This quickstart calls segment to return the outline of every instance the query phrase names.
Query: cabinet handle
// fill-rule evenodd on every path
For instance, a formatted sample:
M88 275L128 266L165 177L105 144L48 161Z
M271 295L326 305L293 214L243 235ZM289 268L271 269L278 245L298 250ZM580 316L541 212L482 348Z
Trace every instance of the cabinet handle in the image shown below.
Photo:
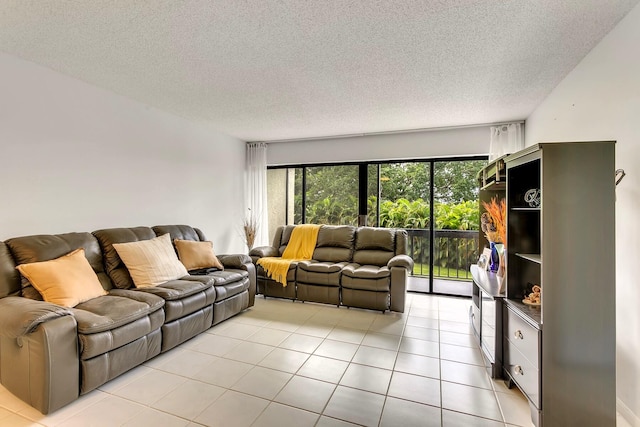
M515 373L520 375L524 375L524 372L521 366L519 365L515 365L514 367L514 371Z
M516 330L514 334L515 338L518 339L523 339L523 335L521 331L520 330Z

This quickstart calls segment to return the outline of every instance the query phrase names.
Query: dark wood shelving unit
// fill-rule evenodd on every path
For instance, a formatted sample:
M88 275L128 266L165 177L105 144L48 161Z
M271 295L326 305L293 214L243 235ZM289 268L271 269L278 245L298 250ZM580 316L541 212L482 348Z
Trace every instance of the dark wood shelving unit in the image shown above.
M615 159L613 142L585 142L581 143L548 143L538 144L506 158L507 235L507 279L503 313L503 354L504 374L509 384L516 384L528 399L534 424L538 426L616 426L615 361L615 219L614 215L615 187L614 177ZM542 297L540 306L526 305L523 300L533 285L540 285ZM538 207L528 196L539 189L540 200Z

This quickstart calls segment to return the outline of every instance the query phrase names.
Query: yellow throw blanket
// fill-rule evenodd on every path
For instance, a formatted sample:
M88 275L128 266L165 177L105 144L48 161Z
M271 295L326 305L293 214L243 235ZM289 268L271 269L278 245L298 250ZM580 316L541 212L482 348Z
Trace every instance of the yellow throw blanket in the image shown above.
M292 261L311 260L316 245L318 232L321 225L309 224L298 225L293 229L291 237L282 257L267 257L261 258L256 262L262 266L270 278L280 283L285 287L287 286L287 273Z

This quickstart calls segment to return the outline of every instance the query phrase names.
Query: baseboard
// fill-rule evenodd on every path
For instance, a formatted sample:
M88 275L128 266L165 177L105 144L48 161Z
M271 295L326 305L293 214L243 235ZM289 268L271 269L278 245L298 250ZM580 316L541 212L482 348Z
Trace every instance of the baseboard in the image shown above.
M633 412L623 401L618 398L616 400L616 409L619 414L628 422L630 426L635 427L640 427L640 418L635 414Z

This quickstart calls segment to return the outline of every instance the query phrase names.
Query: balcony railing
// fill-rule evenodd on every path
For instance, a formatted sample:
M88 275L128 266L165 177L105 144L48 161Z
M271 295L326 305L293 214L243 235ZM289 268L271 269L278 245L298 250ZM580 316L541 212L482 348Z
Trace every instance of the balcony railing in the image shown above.
M434 253L434 268L433 277L468 281L472 279L469 270L471 265L477 262L479 254L478 231L454 230L435 230ZM429 254L429 239L432 231L428 229L406 229L409 239L409 255L414 259L414 269L413 274L417 276L428 276L430 263Z

